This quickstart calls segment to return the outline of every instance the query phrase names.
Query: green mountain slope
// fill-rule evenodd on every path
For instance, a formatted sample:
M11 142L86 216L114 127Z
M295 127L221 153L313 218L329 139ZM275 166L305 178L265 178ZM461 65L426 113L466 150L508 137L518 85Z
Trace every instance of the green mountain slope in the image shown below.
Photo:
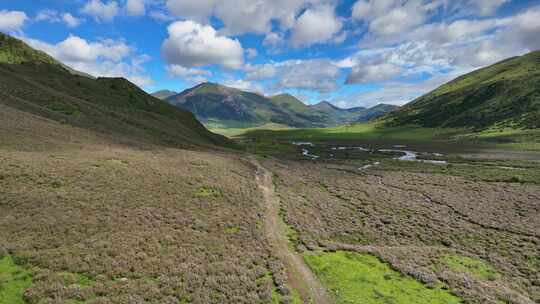
M0 32L0 63L17 64L29 63L38 64L42 64L61 65L60 63L50 56L43 52L34 49L27 45L22 41Z
M395 125L414 124L430 127L462 127L485 128L495 125L530 128L538 128L540 123L540 50L520 57L514 57L490 66L460 77L417 99L385 117L385 119Z
M321 127L334 126L359 121L365 121L379 116L380 111L370 112L370 109L359 108L347 109L340 109L326 102L311 106L305 104L290 94L280 94L269 98L258 94L247 92L213 83L204 83L184 91L177 95L166 98L168 102L191 112L200 120L208 126L223 128L233 128L252 127L272 123L287 125L293 127Z
M397 106L384 104L380 104L370 108L358 107L344 109L337 107L326 101L311 106L311 108L328 115L328 126L335 126L359 122L366 122L380 117L398 108Z
M93 79L73 74L51 57L32 49L22 42L5 35L1 35L0 56L0 103L27 112L75 126L123 138L182 147L232 145L226 138L210 132L189 113L149 95L127 80L120 78L105 78Z
M254 126L269 123L273 123L286 124L295 127L305 127L322 126L324 122L318 121L318 117L302 117L303 114L301 108L300 101L293 101L294 97L284 95L274 99L270 99L255 93L247 92L213 83L204 83L186 90L177 95L165 99L172 104L194 113L199 120L210 125L216 125L228 127Z

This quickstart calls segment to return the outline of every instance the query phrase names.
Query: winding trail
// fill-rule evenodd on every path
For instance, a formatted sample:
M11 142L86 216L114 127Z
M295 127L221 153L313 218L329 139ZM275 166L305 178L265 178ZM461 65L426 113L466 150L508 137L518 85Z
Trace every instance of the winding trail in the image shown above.
M323 286L305 263L302 257L292 249L287 238L285 225L279 215L280 204L279 199L276 193L272 179L272 173L261 165L255 158L251 158L251 162L257 169L257 183L263 194L264 201L266 208L265 212L264 225L265 235L276 257L280 259L284 266L287 275L288 283L298 292L305 303L324 304L333 304L334 302L331 297Z

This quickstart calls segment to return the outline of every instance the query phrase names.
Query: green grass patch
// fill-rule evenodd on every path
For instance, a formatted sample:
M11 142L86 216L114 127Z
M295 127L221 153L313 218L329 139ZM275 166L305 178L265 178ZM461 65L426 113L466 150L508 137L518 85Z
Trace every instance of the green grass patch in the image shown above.
M416 141L439 139L447 139L466 131L462 129L442 128L427 128L411 125L399 127L387 127L379 123L375 122L371 123L344 125L332 128L291 129L275 130L249 130L242 136L249 137L293 140L309 140L313 141L336 140L364 140L387 139Z
M215 133L223 135L229 137L233 137L238 136L247 132L258 130L277 130L290 129L290 127L282 124L270 123L258 126L246 125L240 125L236 126L229 124L226 125L214 123L205 123L205 126L211 131Z
M236 233L240 231L240 227L238 226L230 226L225 229L226 234L227 233Z
M486 280L494 280L499 279L501 275L497 272L489 265L483 261L464 256L450 255L446 255L441 258L441 262L452 270L458 272L470 274L474 276L479 279Z
M433 288L429 288L412 278L403 275L395 271L387 264L382 262L372 255L339 251L331 253L304 253L304 259L322 282L335 297L337 304L353 304L357 303L368 304L377 304L381 303L388 304L423 304L427 303L436 304L442 304L463 303L460 299L443 288L442 284Z
M70 104L58 102L55 102L51 104L46 107L52 111L61 113L66 115L73 116L78 116L81 114L80 110L77 106Z
M11 256L7 255L0 259L0 304L22 304L26 303L23 297L25 290L31 286L32 282L32 275L30 271L21 266L15 264Z
M205 186L198 188L195 194L196 197L205 198L218 198L223 196L223 192L220 188L211 186Z

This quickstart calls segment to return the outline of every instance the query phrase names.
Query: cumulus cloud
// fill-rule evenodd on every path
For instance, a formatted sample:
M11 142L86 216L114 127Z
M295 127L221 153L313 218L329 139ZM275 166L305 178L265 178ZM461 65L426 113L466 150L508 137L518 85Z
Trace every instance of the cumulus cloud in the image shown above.
M57 23L61 22L65 23L68 27L73 28L77 27L81 24L81 20L75 17L70 13L64 13L62 14L54 10L50 10L46 9L48 10L43 10L39 12L36 16L34 20L37 21L45 21L53 23Z
M149 15L150 15L151 18L159 22L166 22L173 21L174 19L174 17L170 16L170 15L163 11L157 10L152 10Z
M213 27L206 25L202 25L193 21L179 21L170 25L168 28L169 37L165 40L162 46L162 57L170 64L175 64L187 67L193 67L213 65L218 65L225 68L239 69L243 63L243 49L240 43L237 39L232 39L218 34Z
M352 11L352 18L363 21L367 23L371 34L378 35L396 35L404 33L417 26L423 24L426 19L429 12L434 10L437 7L432 3L428 3L418 0L408 0L404 1L396 0L360 0L354 4Z
M226 86L234 88L245 91L252 92L261 93L262 95L263 89L260 85L259 85L253 82L246 80L237 79L235 80L226 80L223 84Z
M126 11L128 15L133 16L140 16L145 14L146 12L145 0L127 0L126 5Z
M186 19L194 20L205 25L212 16L222 21L223 27L219 31L226 35L240 35L246 33L257 33L261 34L268 33L272 30L275 24L281 30L289 30L295 23L295 18L301 11L314 5L333 2L328 0L274 0L270 1L262 0L229 0L225 1L209 0L166 0L166 6L172 15Z
M471 4L475 6L480 15L484 16L491 15L496 12L499 7L510 1L511 0L471 0Z
M270 53L278 53L281 47L285 44L286 40L284 39L283 35L279 33L271 32L266 35L262 43L264 47L265 46L269 48Z
M8 32L12 31L16 31L21 29L28 18L26 14L20 11L16 11L0 10L0 30Z
M257 50L253 48L248 48L250 49L246 49L246 55L248 59L252 59L258 56L258 52Z
M278 89L299 89L312 90L321 93L326 93L335 91L340 86L339 77L341 74L339 69L328 60L320 59L315 59L311 60L290 60L276 64L277 72L277 82L274 86Z
M119 7L117 1L110 1L107 3L105 3L100 0L89 0L84 6L81 11L83 13L93 17L96 21L103 22L110 22L118 15L119 11Z
M390 63L383 62L369 65L360 65L353 67L350 73L347 78L346 83L350 84L355 83L365 83L389 80L396 77L403 71L401 67Z
M248 64L244 69L244 70L246 74L246 79L251 80L260 80L269 79L275 77L277 73L277 68L273 65L275 64L264 64L254 65Z
M182 66L178 65L171 65L167 66L167 68L168 73L172 76L183 76L183 77L195 75L201 75L210 76L212 72L202 69L190 68L186 68Z
M53 10L46 9L39 12L38 13L35 18L35 21L40 21L59 22L60 20L57 12Z
M81 21L77 18L72 15L73 14L68 13L64 13L62 16L62 19L67 26L71 28L74 28L80 25Z
M224 22L225 27L224 32L230 34L240 34L248 32L257 33L268 33L272 28L272 21L277 21L282 28L287 29L293 25L296 12L311 1L301 0L283 0L263 1L241 0L230 0L226 1L218 1L215 10L215 16Z
M166 0L166 5L171 14L178 17L183 17L187 19L192 19L199 22L205 22L212 13L214 9L215 0Z
M245 79L249 81L263 81L266 85L266 91L271 92L281 92L286 89L306 90L310 90L322 93L328 93L337 90L340 85L341 70L329 60L325 59L311 59L309 60L290 60L279 62L252 65L248 64L244 67Z
M144 69L142 65L151 58L147 55L139 55L133 54L133 49L122 41L109 39L98 41L88 41L80 37L71 35L64 40L55 44L48 43L35 39L23 38L28 44L35 48L43 51L54 57L58 60L74 69L97 77L101 76L110 77L123 77L128 79L138 85L145 86L151 85L154 82L148 76L144 75Z
M337 34L338 34L342 27L342 21L334 14L334 7L330 5L321 5L308 9L297 19L292 31L291 44L296 47L303 46L309 46L313 44L326 42L332 39Z

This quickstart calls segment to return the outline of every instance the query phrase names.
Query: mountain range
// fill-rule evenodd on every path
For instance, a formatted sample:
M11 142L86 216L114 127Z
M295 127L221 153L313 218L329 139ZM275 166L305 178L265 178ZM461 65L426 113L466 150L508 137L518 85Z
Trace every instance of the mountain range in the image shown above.
M293 127L325 127L358 122L364 122L381 116L396 109L396 106L380 104L372 108L359 107L348 109L341 109L326 101L313 105L307 105L295 97L289 94L283 94L267 97L256 93L248 92L214 83L203 83L177 94L170 91L159 91L152 94L154 96L195 114L197 118L208 126L229 127L243 127L261 125L272 123L284 124Z
M413 124L428 127L458 127L484 129L495 125L524 128L538 128L540 116L540 50L518 57L514 57L462 76L448 83L400 108L382 104L368 109L360 107L343 110L325 101L309 106L288 93L269 97L213 83L203 83L179 93L168 91L156 92L155 97L148 94L124 78L94 78L69 68L43 52L33 49L20 40L0 33L0 103L10 107L74 126L108 134L115 134L125 138L136 138L151 142L179 146L232 146L231 142L224 137L211 133L199 121L210 127L236 127L259 126L268 123L276 123L296 127L323 127L367 121L377 118L389 125L402 125Z
M22 41L7 35L0 33L0 102L4 105L48 119L120 138L181 147L199 147L232 146L231 142L222 136L211 133L189 112L169 104L148 94L124 78L92 78L68 68L43 52L33 49Z

